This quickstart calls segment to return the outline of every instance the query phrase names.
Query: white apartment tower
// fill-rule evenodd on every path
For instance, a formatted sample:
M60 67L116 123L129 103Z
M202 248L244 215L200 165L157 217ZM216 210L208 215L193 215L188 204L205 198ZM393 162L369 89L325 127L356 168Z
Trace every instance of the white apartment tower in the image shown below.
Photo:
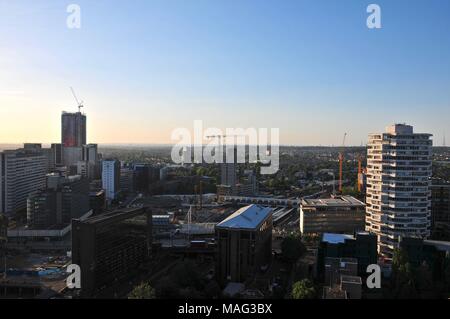
M398 245L400 237L414 237L427 238L430 234L430 218L431 212L430 189L430 179L432 172L431 161L432 145L431 134L413 133L413 127L405 124L395 124L387 128L385 133L370 134L368 143L367 160L366 219L366 230L378 235L378 252L386 258L392 258L393 251Z
M120 174L120 161L113 159L106 159L108 160L103 160L102 165L102 187L105 191L106 197L110 201L115 199L118 192L119 192Z

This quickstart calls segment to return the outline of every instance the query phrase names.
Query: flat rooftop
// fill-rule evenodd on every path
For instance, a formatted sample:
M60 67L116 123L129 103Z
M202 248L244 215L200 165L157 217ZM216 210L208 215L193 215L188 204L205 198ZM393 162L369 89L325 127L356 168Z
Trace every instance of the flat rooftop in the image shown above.
M357 199L351 196L337 196L335 197L323 199L303 199L302 202L302 206L328 207L338 207L365 206L365 204Z
M341 275L341 283L350 283L362 285L362 281L361 277L357 276L345 275Z
M450 252L450 242L448 241L427 240L424 240L424 243L427 244L432 245L438 249L438 250Z
M130 218L140 215L147 214L147 207L143 207L139 208L127 208L102 214L101 215L93 216L82 221L86 224L98 224L108 222L113 222Z
M324 233L322 238L322 242L327 242L333 244L343 243L348 239L354 239L354 235L342 234L328 233Z
M252 204L253 205L246 206L240 209L235 212L215 226L222 228L250 229L256 229L268 216L272 214L272 208L266 207L260 205Z

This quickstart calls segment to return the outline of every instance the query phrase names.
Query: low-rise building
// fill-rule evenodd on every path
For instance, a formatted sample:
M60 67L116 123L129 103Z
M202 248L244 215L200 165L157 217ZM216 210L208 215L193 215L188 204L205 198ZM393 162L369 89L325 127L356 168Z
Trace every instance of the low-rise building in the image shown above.
M362 281L361 277L357 275L358 271L358 262L356 258L331 258L329 257L325 259L325 276L324 299L361 299L362 293Z
M371 264L376 264L378 259L377 248L377 236L365 232L361 232L354 235L324 233L318 248L317 257L317 274L320 280L324 280L326 270L325 266L327 258L353 258L357 260L358 268L357 275L364 276L366 273L367 267Z
M335 196L335 197L324 199L303 199L301 203L300 212L300 230L302 234L325 233L352 233L363 230L365 226L365 204L353 197L349 196Z

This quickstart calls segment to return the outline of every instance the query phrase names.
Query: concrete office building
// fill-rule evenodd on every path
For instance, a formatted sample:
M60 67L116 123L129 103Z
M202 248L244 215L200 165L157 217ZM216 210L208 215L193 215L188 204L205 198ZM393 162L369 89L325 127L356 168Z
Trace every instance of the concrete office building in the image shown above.
M134 190L134 170L130 168L121 168L120 173L120 180L119 184L120 190L126 193L132 193Z
M431 235L433 239L443 240L450 241L450 183L442 180L433 180L431 188Z
M89 179L100 179L101 175L100 161L101 157L99 153L98 152L98 145L96 144L86 144L88 145L83 145L82 152L82 160L87 163L89 163L87 165L91 168L90 175Z
M29 194L45 187L46 176L48 167L48 162L46 157L37 149L25 149L10 150L0 153L0 213L12 214L18 211L26 209L27 198Z
M152 221L151 212L145 208L121 210L91 217L85 220L73 219L72 224L72 262L80 266L81 270L81 297L90 297L95 296L98 289L115 281L127 278L137 271L139 267L150 257L152 240Z
M387 128L385 133L370 134L368 143L366 205L366 230L378 235L378 252L388 259L392 258L393 250L398 246L399 236L426 238L430 236L430 223L431 203L430 199L431 155L432 141L431 134L413 133L413 127L405 124L395 124Z
M105 191L107 200L114 200L119 192L120 180L120 161L113 159L102 160L102 187Z
M221 166L221 184L233 187L237 184L236 164L234 163L222 163Z
M95 179L96 168L95 164L91 163L87 161L78 161L77 164L77 175L80 175L89 180L91 180Z
M63 147L63 162L65 166L70 167L75 167L75 170L76 169L78 162L83 160L83 147L79 146L81 147Z
M41 143L24 143L23 149L27 152L30 152L39 153L45 157L46 158L47 166L47 173L51 172L55 169L56 165L55 158L55 150L52 148L43 148Z
M97 215L103 212L106 208L106 202L105 191L103 190L98 190L96 191L91 191L89 194L90 203L90 207L93 211L93 215Z
M89 184L87 179L78 175L74 176L64 177L57 174L49 174L47 177L47 186L46 188L30 194L27 200L27 222L28 226L37 229L46 229L53 226L65 226L69 224L73 218L78 218L89 212L90 208L89 201Z
M72 113L67 112L63 112L61 118L61 142L64 148L69 147L81 147L86 144L86 116L80 112Z
M216 274L218 281L222 284L229 282L244 282L248 279L252 278L261 268L270 264L272 252L272 209L270 208L257 205L250 205L240 209L215 226L215 234L217 246Z
M52 154L55 167L58 167L63 165L63 149L62 144L57 143L53 143L52 145L51 143Z
M98 145L96 144L88 144L82 146L82 156L83 160L93 164L97 164L99 161L100 160L98 152Z
M149 191L149 185L156 182L160 180L161 174L165 175L162 173L160 168L155 166L151 166L150 164L135 164L133 166L135 182L135 189L137 192L141 192L145 193ZM167 176L163 176L164 179Z
M327 232L334 233L352 233L364 230L365 224L365 204L351 196L333 196L335 197L324 199L304 199L301 201L300 214L300 230L302 234L323 233Z
M236 153L234 148L225 146L225 162L220 164L221 172L221 184L217 186L222 189L220 192L227 195L237 195L237 186L238 182L237 173L237 160Z

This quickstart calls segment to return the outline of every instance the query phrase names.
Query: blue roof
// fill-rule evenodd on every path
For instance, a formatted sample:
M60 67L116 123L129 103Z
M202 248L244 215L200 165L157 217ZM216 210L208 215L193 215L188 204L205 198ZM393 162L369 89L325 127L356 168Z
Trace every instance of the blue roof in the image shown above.
M227 228L250 229L254 229L258 227L268 216L272 214L272 209L268 207L253 204L248 206L247 206L240 209L235 212L218 224L217 223L217 227Z
M322 239L323 242L326 242L334 244L343 243L344 243L346 239L354 239L354 236L345 234L326 233L324 233Z

